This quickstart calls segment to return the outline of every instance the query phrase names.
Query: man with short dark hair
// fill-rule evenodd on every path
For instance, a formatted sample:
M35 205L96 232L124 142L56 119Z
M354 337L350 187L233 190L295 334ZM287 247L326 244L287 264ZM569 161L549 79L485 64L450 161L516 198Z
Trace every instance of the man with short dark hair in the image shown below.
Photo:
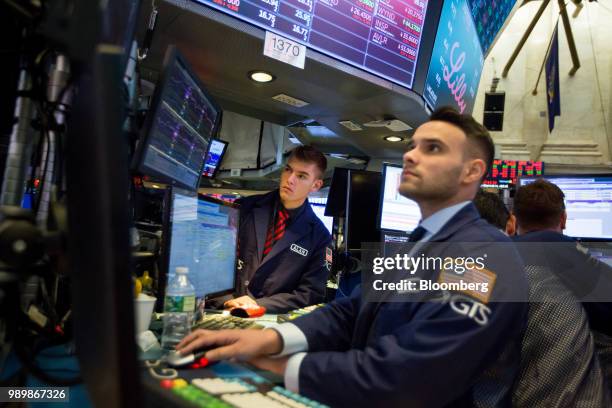
M498 194L480 189L477 194L474 200L474 203L481 217L507 235L512 236L515 234L516 230L515 224L516 220L515 216L509 212L501 197Z
M447 108L433 113L432 119L418 128L403 159L404 165L398 192L419 204L423 218L419 226L411 235L411 241L424 248L438 248L426 253L443 260L449 246L460 253L464 243L477 242L479 253L462 253L469 256L489 254L486 269L470 269L468 276L481 276L491 284L490 291L482 297L469 290L460 293L454 290L435 292L430 299L418 291L398 302L366 302L357 290L349 297L338 300L290 323L262 331L229 331L215 332L197 330L185 338L176 348L182 353L203 347L218 346L205 354L209 360L233 358L244 360L284 376L287 388L331 406L409 406L428 407L451 406L509 406L511 385L515 378L518 347L524 322L526 306L518 302L502 302L501 298L525 299L527 290L519 255L497 258L490 250L497 242L509 242L507 237L480 218L471 202L493 158L493 143L486 130L471 117ZM457 271L420 269L415 273L429 282L463 279Z
M558 186L543 179L539 179L517 190L514 200L514 211L516 215L519 229L518 233L522 234L533 231L552 231L560 233L565 229L567 215L565 209L564 198L564 194Z
M588 319L588 325L592 331L599 358L610 389L608 393L612 398L612 307L612 267L592 257L584 247L573 238L563 234L567 219L563 191L555 184L543 179L539 179L518 189L514 198L514 211L516 215L518 234L514 238L528 268L544 268L558 280L562 286L574 294L574 303L580 301ZM585 400L598 398L601 394L597 384L598 363L592 355L592 347L586 339L583 344L573 336L569 341L575 349L569 357L560 352L555 360L568 361L567 366L572 365L568 386L575 387L583 385L582 396ZM540 285L550 288L555 285L550 278ZM555 309L566 310L566 306L559 302L552 305ZM575 393L566 388L562 390L576 398ZM536 368L538 379L544 370ZM579 325L577 321L572 321L571 325ZM568 336L566 330L561 336ZM547 313L546 320L552 315Z
M525 255L525 264L541 264L549 266L553 271L579 299L612 299L612 267L591 256L586 249L572 238L563 234L567 219L564 200L564 194L558 186L544 179L539 179L518 189L514 198L514 209L517 219L517 235L514 240L518 242L533 242L560 243L556 245L546 245L545 250L528 251ZM584 302L583 306L588 316L591 327L596 331L612 335L612 303L598 302Z
M238 294L243 296L225 302L225 308L264 306L269 313L283 313L290 310L324 302L328 270L325 264L325 250L331 239L330 234L311 209L307 199L309 193L316 192L321 188L327 164L327 160L321 152L310 146L299 146L292 151L282 172L278 189L266 194L247 197L239 201L241 208L241 216L239 242L239 271Z

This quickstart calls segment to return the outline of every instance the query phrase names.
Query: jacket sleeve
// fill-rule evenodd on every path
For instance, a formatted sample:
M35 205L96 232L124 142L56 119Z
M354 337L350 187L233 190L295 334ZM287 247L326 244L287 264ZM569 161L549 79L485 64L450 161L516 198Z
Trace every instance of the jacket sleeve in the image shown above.
M327 279L329 272L325 264L325 251L330 241L329 233L320 242L309 257L308 261L303 270L298 287L293 291L286 293L278 293L270 296L258 298L257 303L262 306L266 307L267 311L273 313L282 313L299 308L320 303L325 300L325 294Z
M422 303L411 319L399 323L393 332L379 338L371 345L363 349L351 349L347 351L309 351L300 366L299 383L300 393L332 406L363 406L374 401L381 406L435 407L445 406L461 397L487 365L498 357L509 343L519 336L527 307L521 303L504 303L487 305L492 312L486 325L481 325L468 317L457 313L447 304ZM328 337L339 334L344 330L332 324ZM322 329L306 333L309 345L313 337L320 335ZM395 304L391 307L407 307L402 304ZM322 320L320 326L328 324Z
M303 333L307 334L308 347L308 351L333 350L345 350L350 347L352 334L354 329L356 318L359 312L360 304L360 290L355 290L351 296L339 299L330 303L325 306L295 320L292 323L298 327Z

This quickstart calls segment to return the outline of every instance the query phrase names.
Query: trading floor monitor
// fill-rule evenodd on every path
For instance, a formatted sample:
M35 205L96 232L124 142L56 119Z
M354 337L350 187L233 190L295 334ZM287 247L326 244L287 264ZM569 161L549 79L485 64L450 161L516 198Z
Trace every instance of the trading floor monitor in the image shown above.
M194 285L196 292L196 301L199 305L201 300L232 293L235 287L238 233L239 223L239 210L238 205L179 189L173 187L168 208L168 218L166 222L166 236L164 242L164 268L167 278L160 286L160 292L163 296L167 282L173 278L176 267L183 266L189 268L188 280Z
M598 175L558 175L542 177L558 186L563 192L565 196L565 204L567 215L565 234L582 240L612 240L612 174L602 174ZM533 182L538 178L520 178L519 186L523 186Z
M144 134L135 159L137 170L143 174L152 176L171 185L191 190L197 189L210 141L217 129L221 114L221 109L209 94L176 48L170 47L166 55L162 77L157 86L150 111L144 127Z
M380 230L404 232L410 232L416 228L421 218L421 212L416 202L400 195L398 189L401 182L402 170L402 165L396 164L385 163L383 167L383 181L382 196L380 201L380 205L378 221L378 227Z

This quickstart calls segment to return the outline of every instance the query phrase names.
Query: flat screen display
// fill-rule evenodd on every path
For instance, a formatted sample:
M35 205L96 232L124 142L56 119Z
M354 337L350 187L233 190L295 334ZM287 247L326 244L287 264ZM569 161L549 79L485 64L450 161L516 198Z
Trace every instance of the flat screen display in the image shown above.
M612 175L578 175L574 176L547 176L543 178L557 185L564 192L567 217L566 227L564 234L577 238L588 239L612 239ZM538 178L520 178L520 186L527 185Z
M544 163L541 161L532 161L504 160L496 159L493 163L491 170L483 182L482 187L485 188L498 188L503 189L507 188L512 184L517 184L517 180L521 177L535 177L542 176L544 172Z
M170 227L167 252L168 256L168 282L174 275L176 267L183 266L190 268L188 278L195 288L197 299L203 299L212 295L233 292L235 283L236 253L239 222L239 210L238 206L186 191L173 188L171 208Z
M469 4L472 16L475 23L476 29L481 47L485 56L493 41L504 24L515 4L517 0L469 0Z
M214 139L210 142L204 165L202 177L212 178L216 175L222 160L228 144L229 143L220 140Z
M301 43L311 48L409 88L412 88L427 10L428 0L194 0L251 23L265 30L272 31Z
M446 0L443 5L426 81L423 97L429 106L433 109L443 106L450 106L456 108L460 113L471 114L479 84L484 58L467 0Z
M379 229L384 230L410 232L416 228L421 218L421 212L416 202L400 195L398 189L401 181L402 165L385 164L383 168L383 188L379 221Z
M210 139L218 126L221 110L207 92L197 77L191 70L186 61L174 47L170 47L166 55L161 81L157 86L141 147L139 171L173 185L192 190L197 189Z

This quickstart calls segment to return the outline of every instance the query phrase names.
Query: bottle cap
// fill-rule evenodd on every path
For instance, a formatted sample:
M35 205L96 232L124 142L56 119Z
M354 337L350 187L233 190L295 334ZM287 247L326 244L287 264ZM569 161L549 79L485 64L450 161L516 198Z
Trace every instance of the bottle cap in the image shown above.
M187 274L189 271L188 267L176 267L175 272L178 274Z

